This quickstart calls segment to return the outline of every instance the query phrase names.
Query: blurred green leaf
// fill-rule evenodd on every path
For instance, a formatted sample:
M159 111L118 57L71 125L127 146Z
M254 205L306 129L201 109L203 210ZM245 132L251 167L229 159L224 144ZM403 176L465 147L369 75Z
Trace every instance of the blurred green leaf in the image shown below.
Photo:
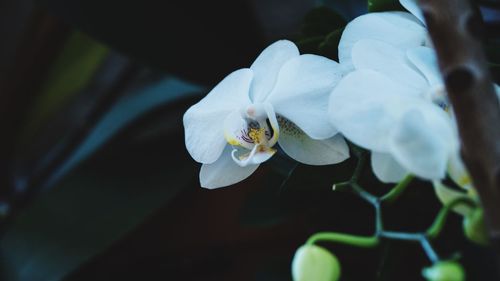
M384 11L397 10L404 11L404 9L400 4L398 0L368 0L368 11L371 12L380 12Z
M156 81L148 81L125 95L104 115L100 121L90 133L83 142L65 162L50 180L55 181L61 177L99 149L118 133L123 131L129 125L139 118L161 107L175 102L181 99L198 96L202 89L201 87L173 77L167 77ZM173 126L179 126L180 122L178 123L173 120L168 120L164 123L174 123Z
M485 42L484 46L484 50L486 54L490 70L492 74L493 78L493 79L496 83L500 83L500 40L496 40L490 39Z
M345 18L351 20L354 18L367 12L367 4L366 0L317 0L320 4L328 7L334 10L340 14Z
M299 49L301 53L308 53L317 54L318 52L319 45L324 41L325 36L319 35L321 36L309 37L311 38L300 39L295 42Z
M488 40L484 45L484 49L486 53L488 61L493 64L500 64L500 40Z
M318 49L321 55L322 55L331 59L338 61L338 45L343 32L344 28L340 28L330 33L325 37L324 41L319 44Z
M333 31L337 29L346 25L347 21L341 16L337 13L330 9L326 7L322 6L314 9L307 13L303 21L300 33L305 38L313 37L318 36L324 36Z
M332 197L340 198L338 192L332 191L332 184L336 182L344 181L348 179L354 167L355 162L353 158L336 165L316 166L300 165L294 160L280 155L276 155L265 165L271 168L265 176L262 186L249 196L242 209L240 216L241 223L253 226L270 226L286 222L301 216L307 216L320 209L330 206L332 203Z
M187 1L175 1L97 0L74 0L70 2L63 0L37 0L36 3L76 28L98 39L119 52L152 68L159 69L199 83L215 84L228 73L250 64L266 43L255 16L254 5L243 1L198 1L194 3Z
M96 71L109 53L109 49L81 32L75 31L68 38L61 52L53 64L42 87L41 91L34 103L34 106L24 130L24 139L33 137L34 132L56 111L66 104L71 97L85 87L92 79Z
M172 137L175 141L166 142L162 138L140 144L126 145L118 143L109 147L107 151L87 162L58 184L56 188L44 194L31 206L19 215L16 221L7 231L0 245L2 260L2 280L11 281L31 281L60 280L94 256L109 248L115 242L137 226L157 209L166 204L182 189L192 184L196 170L193 163L185 151L182 139L178 131Z
M310 53L325 56L334 60L338 60L338 44L344 28L347 22L343 17L329 8L324 6L311 10L304 18L300 34L296 42L299 48L302 53Z

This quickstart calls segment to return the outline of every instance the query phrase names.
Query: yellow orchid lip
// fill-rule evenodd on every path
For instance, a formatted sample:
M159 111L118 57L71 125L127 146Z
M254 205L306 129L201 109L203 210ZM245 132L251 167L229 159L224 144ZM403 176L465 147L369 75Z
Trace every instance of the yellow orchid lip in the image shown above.
M277 142L279 134L279 127L276 115L271 105L267 104L258 103L256 104L251 104L232 113L226 118L224 128L224 136L228 144L232 145L235 149L232 154L232 158L238 165L243 166L250 164L258 164L270 158L276 151L273 147ZM239 156L235 155L243 149Z

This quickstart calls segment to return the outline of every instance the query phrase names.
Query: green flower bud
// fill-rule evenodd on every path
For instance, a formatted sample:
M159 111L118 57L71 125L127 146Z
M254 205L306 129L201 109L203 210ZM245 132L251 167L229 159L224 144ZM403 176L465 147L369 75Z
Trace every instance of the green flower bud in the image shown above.
M472 211L464 218L463 223L464 232L466 237L470 240L478 244L483 245L487 245L489 241L488 240L488 236L484 219L484 213L482 208L477 208Z
M292 275L294 281L336 281L340 278L341 268L338 259L332 254L324 248L314 245L303 245L297 250L292 263Z
M465 280L465 273L461 265L455 262L451 261L443 261L441 262L436 262L433 266L423 269L422 274L427 280L432 281L461 281Z

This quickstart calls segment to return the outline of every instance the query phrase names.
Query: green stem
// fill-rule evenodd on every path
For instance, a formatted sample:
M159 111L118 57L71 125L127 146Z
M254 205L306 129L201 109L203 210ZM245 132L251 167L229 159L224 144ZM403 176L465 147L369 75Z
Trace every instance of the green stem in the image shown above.
M420 241L424 236L423 234L419 233L408 233L400 232L386 231L382 231L379 235L384 238L396 240L418 241Z
M349 182L356 183L362 172L366 162L366 154L365 152L361 152L357 154L358 161L352 176Z
M407 175L404 179L397 184L393 189L384 195L380 198L382 202L392 203L393 202L403 193L415 177L412 175Z
M376 228L375 232L378 236L383 230L383 221L381 205L379 201L377 201L374 205L375 210Z
M347 234L330 232L321 232L313 235L307 240L306 244L310 245L319 242L335 242L360 247L376 247L379 243L379 238L376 236L372 236L368 237L364 236L359 236Z
M442 207L440 211L436 217L433 223L426 232L427 237L431 239L435 238L439 235L443 228L449 214L453 209L455 207L460 204L464 204L474 208L477 207L477 203L473 201L473 200L469 198L464 196L456 199L447 205Z
M420 241L421 246L428 257L429 259L433 264L439 261L440 259L438 255L432 246L427 238L423 237Z
M351 182L352 190L353 191L362 198L371 204L375 206L376 205L379 203L379 199L375 196L363 189L360 185L355 182L353 182L352 184Z

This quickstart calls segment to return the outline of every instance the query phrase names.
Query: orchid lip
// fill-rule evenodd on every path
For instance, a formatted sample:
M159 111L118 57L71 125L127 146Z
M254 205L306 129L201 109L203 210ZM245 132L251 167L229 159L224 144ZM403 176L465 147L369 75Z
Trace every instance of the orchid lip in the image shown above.
M277 143L279 132L279 128L276 115L272 106L268 103L255 103L234 111L226 118L224 126L224 135L227 142L235 148L232 154L233 159L239 166L245 166L251 163L257 164L267 160L274 154L275 150L271 148ZM238 147L251 151L238 157L235 154L238 152Z

